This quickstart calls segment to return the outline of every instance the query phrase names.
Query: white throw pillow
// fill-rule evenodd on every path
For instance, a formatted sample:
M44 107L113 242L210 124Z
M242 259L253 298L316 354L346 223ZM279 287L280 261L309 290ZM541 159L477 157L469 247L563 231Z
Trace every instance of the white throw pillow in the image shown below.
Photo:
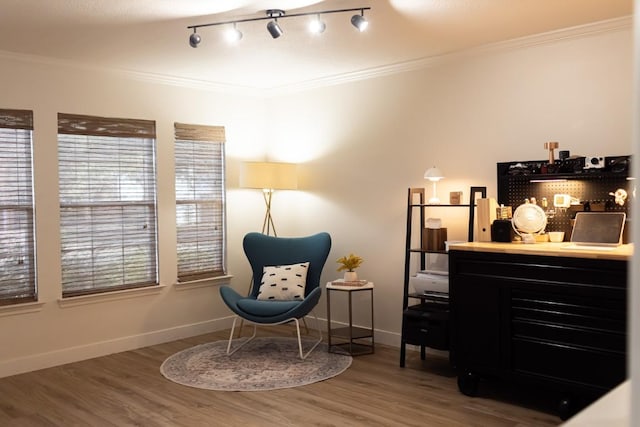
M259 300L290 301L295 300L303 300L305 289L307 272L309 266L309 262L290 265L272 266L267 266L263 267L263 274L261 284L257 298Z

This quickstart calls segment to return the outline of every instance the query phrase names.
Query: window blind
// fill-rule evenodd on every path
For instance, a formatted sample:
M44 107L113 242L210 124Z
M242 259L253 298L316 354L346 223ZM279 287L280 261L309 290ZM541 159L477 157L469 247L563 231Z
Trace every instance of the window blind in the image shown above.
M226 250L225 219L224 147L225 137L224 127L216 126L204 126L175 123L175 150L176 208L177 236L178 281L183 282L225 275L225 254Z
M12 304L37 300L36 289L33 191L32 164L32 146L33 112L25 110L9 110L1 109L0 114L0 186L1 190L0 195L0 304Z
M63 297L68 297L157 284L157 252L155 158L155 122L151 121L82 116L59 113L58 118L58 147Z

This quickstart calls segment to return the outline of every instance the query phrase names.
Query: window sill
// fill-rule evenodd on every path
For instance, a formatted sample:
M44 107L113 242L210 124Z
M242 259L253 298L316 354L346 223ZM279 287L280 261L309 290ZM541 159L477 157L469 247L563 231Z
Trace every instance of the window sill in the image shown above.
M64 308L90 304L106 302L159 294L167 287L164 285L155 285L146 287L122 290L92 295L85 295L58 299L58 303L59 307Z
M0 306L0 317L25 314L37 312L41 310L45 303L43 302L29 302L25 303L16 304L12 305Z
M233 276L231 275L224 275L213 278L209 278L190 281L184 282L176 282L174 286L175 290L187 290L220 285L223 284L228 284Z

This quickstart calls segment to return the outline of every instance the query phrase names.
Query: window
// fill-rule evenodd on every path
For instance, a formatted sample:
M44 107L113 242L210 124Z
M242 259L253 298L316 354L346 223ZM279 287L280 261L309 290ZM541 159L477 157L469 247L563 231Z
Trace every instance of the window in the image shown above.
M0 275L0 304L12 304L36 300L35 250L34 231L33 182L32 175L32 145L33 111L0 109Z
M58 117L58 147L63 298L73 296L146 286L157 284L155 153L155 122L151 121L80 116L60 113Z
M175 123L175 154L177 246L178 266L178 280L182 282L214 277L225 274L225 195L224 172L224 150L225 132L224 127L201 126Z

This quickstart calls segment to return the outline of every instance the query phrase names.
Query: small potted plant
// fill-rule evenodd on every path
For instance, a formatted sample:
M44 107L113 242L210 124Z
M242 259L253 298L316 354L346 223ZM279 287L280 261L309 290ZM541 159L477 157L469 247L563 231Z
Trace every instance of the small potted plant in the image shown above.
M362 264L364 260L360 257L352 253L347 256L344 256L336 260L340 265L337 270L338 272L345 271L344 276L344 282L354 282L358 280L357 274L355 270L357 268Z

